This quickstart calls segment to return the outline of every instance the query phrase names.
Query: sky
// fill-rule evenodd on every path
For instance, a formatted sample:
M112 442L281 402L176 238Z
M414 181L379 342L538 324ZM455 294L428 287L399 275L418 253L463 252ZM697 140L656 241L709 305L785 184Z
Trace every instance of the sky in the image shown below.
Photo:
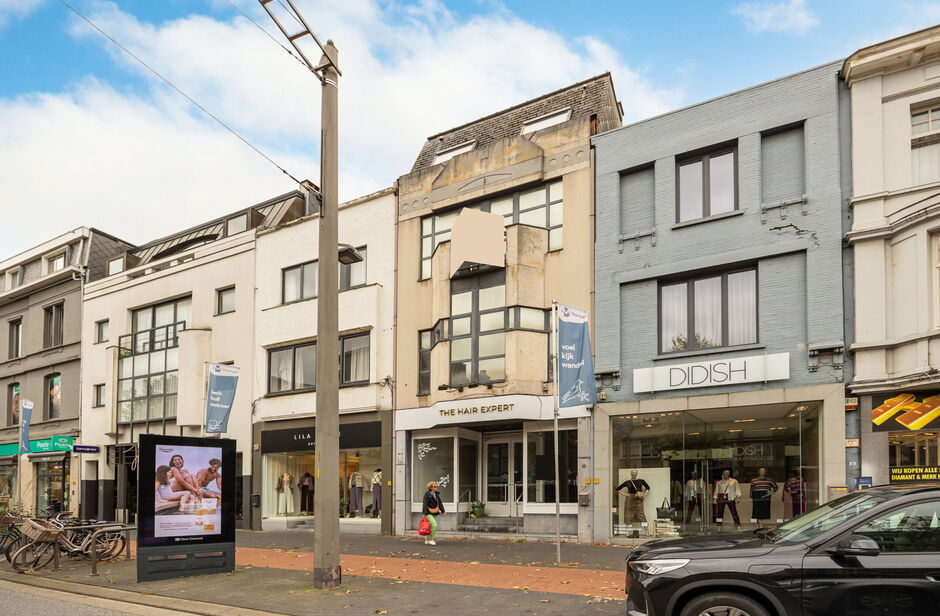
M940 22L940 2L760 0L694 2L630 0L583 2L560 1L436 0L294 0L320 39L333 39L339 50L340 200L352 199L386 187L409 170L427 136L609 70L628 123L845 57L861 47ZM0 213L0 261L79 226L93 226L137 245L296 189L296 183L68 9L61 0L0 0ZM281 46L289 46L256 0L65 0L78 11L295 177L319 182L320 83Z

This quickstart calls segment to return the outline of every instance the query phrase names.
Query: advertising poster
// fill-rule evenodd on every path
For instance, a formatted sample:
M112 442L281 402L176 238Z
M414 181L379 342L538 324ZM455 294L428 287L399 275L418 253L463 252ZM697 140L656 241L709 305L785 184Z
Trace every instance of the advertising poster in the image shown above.
M208 447L157 445L155 454L154 487L154 533L155 537L205 536L221 534L222 464L222 449L218 447Z
M918 392L902 393L886 398L875 398L873 402L872 419L872 431L877 432L933 430L940 429L940 395Z
M29 400L21 400L21 423L20 428L21 432L20 443L20 453L30 453L31 451L29 435L32 411L33 409L33 402Z
M234 541L235 495L235 441L228 439L141 434L139 439L138 480L138 510L139 544L143 547L200 544L216 544Z

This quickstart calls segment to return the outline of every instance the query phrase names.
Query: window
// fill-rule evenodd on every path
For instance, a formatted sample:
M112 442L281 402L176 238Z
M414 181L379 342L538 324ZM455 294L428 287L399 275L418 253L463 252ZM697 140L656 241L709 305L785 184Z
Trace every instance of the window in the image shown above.
M302 345L278 349L269 351L269 379L268 393L274 393L315 389L316 383L316 342Z
M504 216L504 225L525 224L549 229L549 250L560 250L563 246L563 181L558 181L539 187L506 195L468 207ZM422 218L420 280L430 279L431 273L431 258L436 247L441 243L450 239L451 229L461 210L461 208Z
M46 419L56 419L61 417L61 402L62 398L61 385L61 376L58 372L45 376L45 390L47 393L46 397L45 414Z
M665 353L757 343L757 273L755 268L741 271L708 276L674 283L665 283L660 286L660 352Z
M912 504L900 509L879 516L854 530L853 534L865 536L875 541L882 552L895 553L940 553L940 500L934 500Z
M93 407L101 407L105 406L106 402L106 384L94 384L94 388Z
M431 350L433 346L432 330L419 331L419 351L418 374L418 395L430 395L431 363Z
M117 398L119 423L159 421L175 418L177 413L178 369L178 332L186 328L191 320L192 302L190 296L132 311L132 333L120 337L119 375Z
M95 323L95 342L98 343L105 342L109 340L109 320L105 319Z
M940 129L940 105L932 107L912 110L911 114L911 132L914 136L934 131Z
M108 276L116 274L122 272L124 269L124 260L123 256L112 259L108 263Z
M731 148L680 161L678 165L678 193L677 222L683 222L734 211L737 207L736 182L736 150Z
M231 236L247 230L248 226L248 215L246 212L245 214L231 218L226 221L226 236Z
M21 353L22 333L22 319L15 319L10 321L9 322L9 336L8 359L12 359L19 358Z
M317 296L318 282L318 277L317 261L311 261L306 263L282 269L282 303L288 303L312 298Z
M555 486L554 435L552 431L527 432L527 486L529 503L555 503ZM559 496L559 501L565 503L577 502L578 487L577 482L578 463L577 450L577 430L559 430L559 452L558 456L559 482L562 486Z
M483 383L505 380L505 338L506 322L504 272L500 271L487 275L451 281L450 354L450 385L455 387L473 383Z
M911 126L912 182L916 185L937 181L940 177L940 132L940 104L932 107L916 109L911 111Z
M365 383L369 382L370 344L370 333L356 336L345 337L340 339L341 359L341 370L340 385Z
M438 483L438 489L441 500L445 502L451 502L455 501L454 482L454 458L455 440L452 436L438 438L414 438L413 464L412 501L420 503L426 490L426 483L433 481Z
M432 164L440 164L460 154L471 151L475 146L476 141L469 141L440 151L437 153Z
M47 348L55 346L59 346L63 344L63 315L64 305L61 303L52 306L46 307L44 311L44 325L43 348Z
M20 423L20 410L21 406L20 387L19 383L14 382L8 385L7 398L7 426L18 426Z
M63 253L50 258L49 259L49 269L50 273L62 270L66 264L66 257L65 253Z
M355 249L362 255L362 261L350 264L339 264L339 290L343 291L366 285L366 274L367 250L365 246Z
M525 122L522 129L522 134L533 132L562 123L570 119L571 115L571 107L562 110L553 112Z
M234 286L223 289L217 290L216 309L216 314L219 315L230 313L235 311L235 287Z

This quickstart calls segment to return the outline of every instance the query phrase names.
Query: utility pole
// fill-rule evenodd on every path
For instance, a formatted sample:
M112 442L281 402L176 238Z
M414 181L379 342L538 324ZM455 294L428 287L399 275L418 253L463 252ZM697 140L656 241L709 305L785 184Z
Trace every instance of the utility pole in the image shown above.
M339 493L336 486L339 475L339 422L338 277L338 135L337 51L332 40L328 40L320 64L322 71L321 142L321 207L319 221L317 331L316 416L316 463L314 517L314 587L319 588L333 588L342 583L339 544Z
M332 40L328 40L324 47L291 0L286 0L289 9L277 1L303 29L290 34L269 6L274 0L258 1L294 48L308 68L321 82L321 161L318 257L317 346L315 440L314 547L314 588L332 589L342 583L339 540L339 495L337 480L346 480L339 475L339 425L338 274L339 262L350 263L361 261L363 257L352 247L338 245L338 80L341 73L338 67L338 52ZM322 53L320 61L315 66L297 43L307 35L314 41Z

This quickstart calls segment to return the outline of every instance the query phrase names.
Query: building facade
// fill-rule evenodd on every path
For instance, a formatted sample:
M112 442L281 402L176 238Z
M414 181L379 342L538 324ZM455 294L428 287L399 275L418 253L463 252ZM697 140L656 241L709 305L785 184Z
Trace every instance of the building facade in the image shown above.
M22 510L36 512L48 507L77 512L80 468L77 458L70 453L72 444L80 441L82 309L82 286L101 277L104 272L103 254L127 247L126 243L94 229L79 228L0 262L0 319L7 333L7 347L0 356L0 389L3 393L0 435L0 510ZM30 453L20 457L20 425L23 400L33 402L30 433Z
M935 27L861 49L846 60L841 71L852 97L852 161L853 167L852 230L845 237L853 252L856 312L854 345L855 373L849 387L851 397L857 398L861 436L861 477L876 484L918 479L918 469L937 467L940 444L940 372L935 358L940 349L940 179L940 27Z
M778 523L826 501L829 489L846 485L844 375L850 374L845 355L845 323L852 315L843 308L842 239L847 212L848 162L840 150L847 141L848 99L838 78L839 64L829 64L592 137L596 160L595 340L597 384L601 401L594 410L594 474L599 480L593 503L595 541L653 535L657 507L674 506L681 533L700 533ZM650 489L636 511L630 493L642 478Z
M591 412L583 406L562 409L558 453L561 487L555 485L552 430L553 389L549 351L551 301L556 300L584 308L592 304L593 202L590 135L620 126L622 114L609 73L576 84L428 138L411 171L398 180L394 491L396 533L416 530L427 482L437 481L447 511L456 514L439 519L442 530L505 531L530 534L553 533L556 489L561 501L563 534L589 538L591 530L577 503L585 480L591 474ZM485 503L485 520L468 518L473 501Z
M316 408L317 272L319 217L315 214L257 234L254 327L255 371L252 418L255 450L252 469L255 497L252 529L312 528L312 522L315 466ZM340 266L339 279L340 392L340 473L336 484L340 494L342 532L391 533L392 417L394 381L395 197L391 188L339 205L339 242L355 247L363 258L362 262Z
M196 227L123 251L115 250L107 257L105 276L84 287L82 417L85 444L98 446L101 452L82 456L82 475L85 515L102 519L135 520L138 489L152 489L147 481L139 486L136 469L137 443L141 433L193 436L204 435L206 363L231 363L241 370L226 437L237 442L236 513L243 527L249 527L251 511L247 498L253 488L251 469L255 307L255 243L258 232L304 217L307 207L304 193L292 192Z

